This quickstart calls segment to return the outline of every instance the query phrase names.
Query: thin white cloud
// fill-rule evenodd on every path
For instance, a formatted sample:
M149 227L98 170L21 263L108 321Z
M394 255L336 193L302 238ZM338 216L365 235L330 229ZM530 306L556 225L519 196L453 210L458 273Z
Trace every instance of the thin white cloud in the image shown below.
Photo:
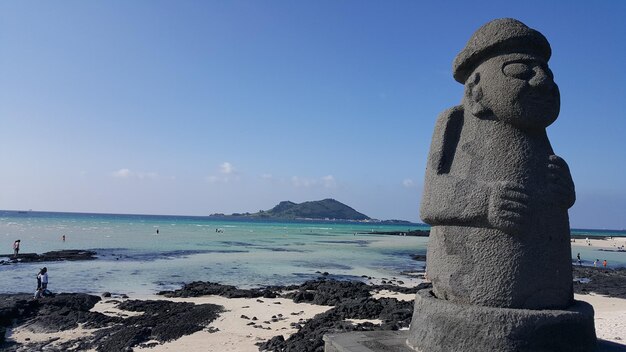
M118 178L129 178L132 174L132 172L128 169L124 168L113 172L112 175L113 177Z
M141 173L137 173L137 178L142 179L154 179L158 178L158 174L153 172L139 172Z
M134 172L127 168L123 168L118 170L111 173L112 177L122 179L127 179L134 178L142 180L147 179L156 179L160 176L154 172Z
M317 182L313 179L304 178L296 176L292 176L291 181L292 185L297 188L309 188L315 186Z
M205 178L206 181L210 183L226 183L237 180L240 178L234 166L229 162L224 162L218 166L218 175L210 175Z
M293 187L298 188L310 188L319 187L330 188L334 188L338 185L333 175L328 175L320 178L311 178L295 176L291 177L291 183Z
M402 185L406 188L411 188L415 187L415 182L411 179L407 178L402 181Z
M273 176L272 174L264 173L266 174L261 174L260 177L261 179L268 180L273 180Z
M235 169L233 166L230 162L224 162L220 165L220 167L219 169L220 173L227 175L235 173Z
M335 188L337 185L335 179L332 175L329 175L322 177L322 181L325 188Z
M220 178L216 176L208 176L207 178L206 176L206 181L210 183L216 183L220 181Z

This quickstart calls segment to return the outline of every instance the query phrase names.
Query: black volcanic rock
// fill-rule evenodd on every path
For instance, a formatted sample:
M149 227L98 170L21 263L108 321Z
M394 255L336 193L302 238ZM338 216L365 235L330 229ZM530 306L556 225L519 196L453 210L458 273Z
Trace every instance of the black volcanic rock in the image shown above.
M416 261L426 261L426 257L427 258L425 253L418 253L416 254L412 254L410 258Z
M217 295L229 298L256 298L260 297L267 298L273 298L277 297L276 290L281 288L272 289L272 287L255 289L238 289L237 287L229 285L223 285L218 283L195 281L188 284L186 284L180 289L172 291L162 291L157 294L167 297L196 297L210 295Z
M53 332L76 328L81 324L87 329L98 328L92 336L74 339L58 344L54 347L47 345L52 341L40 342L29 342L23 345L11 344L0 340L0 350L5 351L43 350L56 351L95 349L100 352L126 351L152 340L163 342L174 340L201 330L217 317L224 307L211 304L197 304L182 302L173 302L160 300L150 301L131 300L118 303L117 307L122 310L140 312L144 314L125 318L89 311L100 299L100 297L84 294L59 294L54 297L35 300L28 294L19 294L15 295L0 295L0 331L14 323L18 325L27 323L26 328L34 332Z
M259 350L263 351L290 352L324 352L323 334L330 333L357 331L384 330L396 330L410 325L413 312L413 301L401 301L391 298L372 299L370 295L371 290L387 289L407 293L415 293L418 289L427 288L430 284L424 284L414 288L404 288L388 285L369 286L359 282L349 282L316 280L307 282L299 287L297 292L286 295L296 301L305 301L317 304L334 304L335 307L324 313L318 314L312 319L300 325L298 331L286 340L280 335L273 338L264 343L259 343ZM382 324L378 325L367 322L354 324L344 321L348 319L382 319Z
M138 300L112 301L122 311L142 312L143 314L129 317L113 316L88 311L102 298L85 294L59 294L52 298L33 300L30 294L0 295L0 331L9 326L26 324L28 329L39 332L59 331L74 328L81 324L86 328L97 328L93 335L51 345L50 341L42 342L29 342L19 345L0 342L0 351L44 350L57 351L95 349L100 352L117 351L128 351L137 346L152 346L157 342L170 341L203 329L216 318L223 308L212 304L195 305L191 303L156 300L142 301ZM371 291L384 289L406 293L414 293L425 286L406 288L389 285L367 285L361 282L319 279L298 285L269 287L249 290L208 282L193 282L176 291L165 291L160 293L169 297L186 297L208 295L219 295L227 297L278 297L282 291L294 291L285 295L295 301L336 306L306 322L297 323L298 332L286 340L281 337L273 338L260 347L273 351L323 351L322 335L327 332L396 329L409 325L414 303L399 301L393 298L375 299L371 298ZM367 323L352 325L344 319L382 319L382 325Z
M5 263L28 262L39 262L62 261L67 260L71 261L84 260L91 260L95 259L96 252L87 250L79 250L73 249L71 250L66 250L52 251L41 254L31 253L20 253L17 259L13 258L7 261L0 261L3 265ZM12 254L7 254L5 255L0 255L0 257L12 257Z
M574 292L580 294L585 294L594 293L611 297L626 298L626 268L610 269L590 267L573 266L573 275L575 279L574 284ZM577 279L589 279L589 281L583 280L586 284Z
M295 303L305 302L320 305L334 305L348 298L355 298L370 297L370 292L373 287L369 286L362 282L354 281L316 280L314 281L308 281L298 287L296 291L285 295L286 298L291 298Z
M362 234L367 234L388 235L403 236L424 237L429 237L431 231L427 230L412 230L410 231L377 231L365 232Z
M55 332L75 328L84 323L86 328L93 327L100 327L111 322L112 318L102 314L88 311L101 299L99 297L85 294L61 294L48 298L36 300L32 300L32 294L0 294L0 330L12 326L14 322L18 325L28 321L28 329L35 332ZM0 350L10 350L3 342L4 334L0 334ZM35 346L29 346L31 350L40 350Z

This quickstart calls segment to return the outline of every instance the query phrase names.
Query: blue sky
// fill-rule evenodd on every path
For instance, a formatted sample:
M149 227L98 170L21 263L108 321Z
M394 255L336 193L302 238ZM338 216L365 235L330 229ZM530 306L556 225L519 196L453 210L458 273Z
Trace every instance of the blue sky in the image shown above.
M626 94L626 1L582 2L517 1L511 2L354 1L69 1L58 2L0 1L0 209L199 215L252 211L269 208L284 199L298 202L333 197L370 216L383 219L396 218L417 221L426 158L436 115L461 101L462 86L452 79L450 63L475 29L493 18L513 17L542 32L552 44L553 54L550 64L562 94L561 116L548 130L555 151L569 162L579 198L570 212L572 227L626 229L626 116L624 105Z

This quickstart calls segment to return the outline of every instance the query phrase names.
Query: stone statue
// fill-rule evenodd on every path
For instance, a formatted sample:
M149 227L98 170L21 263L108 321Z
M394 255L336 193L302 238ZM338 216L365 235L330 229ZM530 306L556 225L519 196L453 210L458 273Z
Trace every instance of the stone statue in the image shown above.
M574 186L567 163L553 152L545 129L556 120L560 109L559 91L548 65L552 50L544 35L514 19L496 19L479 28L455 59L453 64L454 78L465 86L462 104L443 112L437 120L429 156L421 212L422 219L432 226L428 247L427 274L433 285L432 291L418 293L408 344L418 350L429 351L588 351L595 342L592 307L573 300L570 238L568 210L575 202ZM528 345L528 340L542 340L540 334L551 334L550 328L565 323L578 327L563 326L569 332L555 343L571 340L563 349L540 345ZM545 319L546 309L557 315ZM451 343L455 330L460 335ZM491 335L486 336L483 329L492 330ZM542 331L534 324L539 324L548 330Z
M465 86L464 103L445 112L438 118L431 147L421 210L421 218L432 226L428 257L428 274L437 296L452 301L490 306L517 308L565 308L573 301L569 223L567 210L575 203L574 187L567 164L553 152L545 130L558 117L560 105L559 91L547 63L551 53L547 40L538 32L513 19L503 19L490 22L477 31L454 61L454 78Z

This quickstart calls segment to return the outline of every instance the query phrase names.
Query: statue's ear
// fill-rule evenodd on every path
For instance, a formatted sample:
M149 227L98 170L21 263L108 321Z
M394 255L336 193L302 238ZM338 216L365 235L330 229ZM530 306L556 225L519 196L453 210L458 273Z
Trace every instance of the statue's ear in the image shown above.
M483 117L489 113L489 109L485 107L481 101L483 97L483 92L482 88L480 84L480 73L475 72L466 80L466 86L465 93L466 97L465 101L469 108L469 111L475 116L479 117Z

